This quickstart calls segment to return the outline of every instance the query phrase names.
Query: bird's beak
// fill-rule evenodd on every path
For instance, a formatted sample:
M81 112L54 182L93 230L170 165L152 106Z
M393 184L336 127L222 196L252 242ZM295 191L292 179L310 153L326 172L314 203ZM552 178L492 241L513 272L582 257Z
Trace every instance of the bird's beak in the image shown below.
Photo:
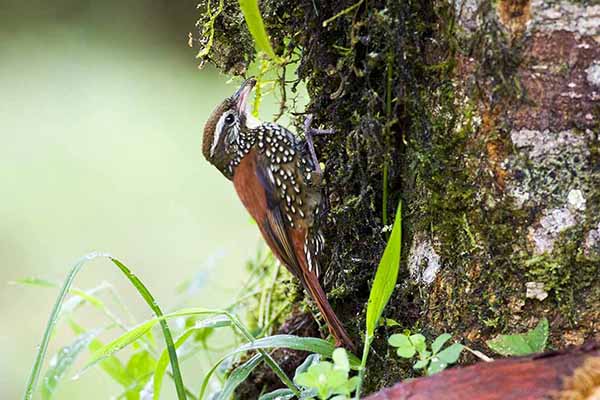
M250 94L252 90L256 84L256 79L250 78L243 83L236 93L232 97L236 105L236 107L240 115L248 112L248 101Z

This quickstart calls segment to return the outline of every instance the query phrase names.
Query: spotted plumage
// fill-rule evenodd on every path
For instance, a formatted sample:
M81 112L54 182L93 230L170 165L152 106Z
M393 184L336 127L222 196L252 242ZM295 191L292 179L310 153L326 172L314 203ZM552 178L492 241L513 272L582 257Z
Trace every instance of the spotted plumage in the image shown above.
M237 92L217 107L205 125L203 144L203 154L222 174L232 181L241 201L255 220L265 240L275 255L300 281L315 301L338 344L353 348L353 344L328 302L319 282L320 269L318 259L325 243L319 228L319 208L322 201L320 168L316 165L305 141L301 140L284 127L273 123L263 123L253 118L247 109L247 99L254 84L254 80L247 80Z

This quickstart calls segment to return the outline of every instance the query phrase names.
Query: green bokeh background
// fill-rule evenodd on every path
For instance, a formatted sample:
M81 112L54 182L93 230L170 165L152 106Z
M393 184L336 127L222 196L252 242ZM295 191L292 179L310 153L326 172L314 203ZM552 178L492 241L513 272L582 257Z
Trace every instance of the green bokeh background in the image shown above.
M175 287L184 280L200 275L203 286L191 304L206 307L224 306L236 292L245 276L244 261L254 255L259 244L258 234L236 197L232 185L203 159L200 148L203 123L215 104L235 90L237 84L209 69L197 70L196 50L187 47L188 32L194 29L197 13L195 1L157 0L97 1L0 1L0 257L0 316L0 399L20 398L57 290L15 286L9 281L32 275L62 282L75 259L93 250L106 251L123 260L143 280L165 310L179 306ZM115 285L139 321L150 317L150 312L120 273L108 261L92 261L76 281L76 286L85 289L107 280ZM62 383L57 399L107 399L121 391L100 369L93 369L75 381ZM196 389L203 375L192 362L183 364L185 382ZM49 355L74 338L64 323L52 340ZM99 325L101 314L86 307L78 321L89 328ZM164 398L173 398L172 382L165 380ZM261 114L271 114L268 106Z

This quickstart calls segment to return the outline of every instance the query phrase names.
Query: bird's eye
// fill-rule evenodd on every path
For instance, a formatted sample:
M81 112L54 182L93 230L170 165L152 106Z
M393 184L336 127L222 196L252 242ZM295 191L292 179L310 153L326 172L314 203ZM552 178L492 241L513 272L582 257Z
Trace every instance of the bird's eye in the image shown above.
M228 114L225 119L225 123L227 123L229 125L233 124L235 118L233 114Z

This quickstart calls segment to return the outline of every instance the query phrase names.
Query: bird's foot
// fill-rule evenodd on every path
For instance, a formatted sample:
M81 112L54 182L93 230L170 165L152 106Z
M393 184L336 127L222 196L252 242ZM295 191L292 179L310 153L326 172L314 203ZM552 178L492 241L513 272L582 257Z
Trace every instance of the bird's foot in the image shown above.
M316 129L312 127L313 114L309 114L306 118L304 122L304 130L309 152L315 168L315 170L319 175L323 174L314 148L314 144L313 137L320 135L326 135L335 133L335 130L326 130Z

